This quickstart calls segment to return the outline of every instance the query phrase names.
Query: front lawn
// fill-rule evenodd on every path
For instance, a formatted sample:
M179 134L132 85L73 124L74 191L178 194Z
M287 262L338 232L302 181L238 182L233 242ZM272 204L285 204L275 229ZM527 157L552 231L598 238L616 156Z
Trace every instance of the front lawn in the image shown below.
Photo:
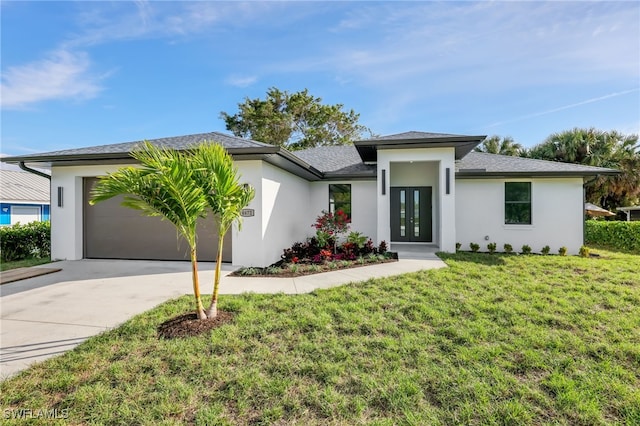
M220 309L234 313L234 321L195 339L158 340L156 326L192 308L191 295L169 302L87 342L67 354L34 367L0 385L0 404L5 415L20 409L67 409L70 423L115 424L385 424L447 425L454 424L640 424L640 255L600 251L600 258L471 254L442 255L449 268L375 280L302 295L260 295L222 296Z

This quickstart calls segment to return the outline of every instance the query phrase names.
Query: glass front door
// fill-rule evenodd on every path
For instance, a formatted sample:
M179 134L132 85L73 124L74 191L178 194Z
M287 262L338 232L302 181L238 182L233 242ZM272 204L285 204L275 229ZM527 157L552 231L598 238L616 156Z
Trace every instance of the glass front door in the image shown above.
M391 240L397 242L403 241L412 242L432 242L432 187L391 187Z

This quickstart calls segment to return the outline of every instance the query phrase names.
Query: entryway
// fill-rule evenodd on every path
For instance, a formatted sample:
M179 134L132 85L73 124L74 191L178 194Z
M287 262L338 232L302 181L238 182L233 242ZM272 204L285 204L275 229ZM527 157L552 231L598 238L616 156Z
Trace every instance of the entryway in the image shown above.
M391 242L433 242L432 229L432 187L390 187L391 205L390 217L391 221Z

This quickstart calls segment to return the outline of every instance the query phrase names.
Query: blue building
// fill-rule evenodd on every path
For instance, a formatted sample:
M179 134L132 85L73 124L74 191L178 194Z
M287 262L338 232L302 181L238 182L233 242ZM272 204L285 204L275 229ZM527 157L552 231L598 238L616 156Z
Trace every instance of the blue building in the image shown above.
M50 219L50 181L43 177L27 172L8 170L0 170L0 226L11 225L18 223L24 224L35 221L45 221Z

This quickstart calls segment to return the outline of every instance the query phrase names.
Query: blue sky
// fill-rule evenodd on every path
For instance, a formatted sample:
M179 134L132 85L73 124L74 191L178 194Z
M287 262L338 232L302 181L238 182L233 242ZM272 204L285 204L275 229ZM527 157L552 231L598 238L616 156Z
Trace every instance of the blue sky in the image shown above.
M361 114L360 122L379 135L415 130L449 133L510 136L527 147L540 142L549 134L575 127L590 127L632 133L640 132L640 2L310 2L46 2L1 1L1 155L14 155L213 131L226 131L219 112L235 113L244 98L263 97L270 86L293 92L307 88L326 103L341 103Z

